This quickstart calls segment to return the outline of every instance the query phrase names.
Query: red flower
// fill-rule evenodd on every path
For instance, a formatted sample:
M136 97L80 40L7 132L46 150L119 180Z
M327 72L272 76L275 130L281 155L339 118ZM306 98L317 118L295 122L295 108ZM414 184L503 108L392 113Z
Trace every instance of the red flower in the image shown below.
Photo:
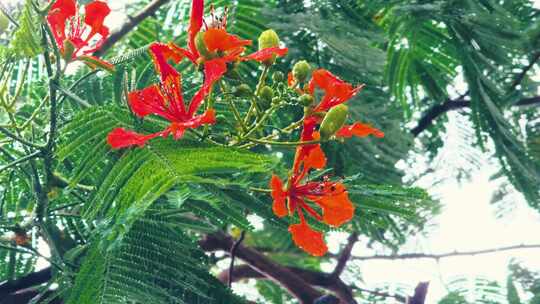
M273 212L279 217L283 217L287 215L293 216L297 212L300 220L299 224L290 225L289 230L296 245L307 252L315 256L323 256L328 250L324 240L322 232L316 231L310 227L305 218L304 211L317 220L334 227L338 227L349 221L353 217L355 208L349 199L347 191L342 183L336 182L332 182L327 179L318 182L312 181L303 182L305 175L302 173L295 172L289 180L287 188L285 188L281 179L274 175L270 183L272 191L273 203ZM321 214L313 208L316 207L322 211Z
M316 88L318 88L324 91L324 96L317 106L315 107L314 112L321 112L326 111L335 106L344 103L356 95L364 86L353 87L352 85L340 79L325 69L319 69L313 72L311 80L309 84L309 92L313 95Z
M154 85L138 91L129 92L128 99L131 110L139 117L144 117L151 114L161 116L170 122L169 127L162 131L147 135L140 134L120 128L113 130L108 137L108 143L115 149L123 148L135 145L142 147L149 140L159 136L165 137L172 135L174 139L178 139L182 137L186 129L193 128L197 128L201 126L215 123L215 112L212 108L200 115L195 115L208 94L213 82L205 83L201 88L193 97L188 107L185 105L182 94L181 75L166 61L170 59L177 61L181 59L166 44L154 43L150 48L151 53L156 69L160 75L161 79L161 85ZM212 71L206 71L207 74Z
M98 0L92 1L85 5L85 11L84 18L79 13L79 9L76 0L56 0L48 13L47 18L57 45L61 53L67 61L78 59L92 61L94 65L98 65L113 68L110 64L102 61L95 57L88 55L97 51L106 40L109 34L109 29L103 24L106 17L111 11L106 3Z
M359 123L357 122L352 125L348 125L343 127L336 133L336 137L345 138L350 138L353 136L362 137L366 137L370 135L373 135L378 138L383 138L384 134L383 132L366 124Z
M220 78L227 72L227 63L233 62L239 60L254 60L262 62L274 56L284 56L289 49L276 47L264 49L245 57L240 57L245 50L245 47L252 44L252 40L244 40L235 35L230 34L226 31L227 23L227 10L222 18L215 17L213 6L211 8L211 20L209 24L204 21L204 0L193 0L192 4L190 24L188 30L188 48L186 49L177 46L171 43L169 46L179 57L186 57L196 64L203 64L205 70L211 70L210 74L214 81ZM199 34L201 42L197 45L197 37ZM203 47L204 50L197 49L199 48ZM203 25L205 28L203 32Z

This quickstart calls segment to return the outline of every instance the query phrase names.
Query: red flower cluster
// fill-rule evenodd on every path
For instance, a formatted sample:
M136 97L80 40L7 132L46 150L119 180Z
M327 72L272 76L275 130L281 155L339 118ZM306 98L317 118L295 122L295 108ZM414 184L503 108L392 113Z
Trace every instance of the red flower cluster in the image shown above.
M251 44L251 40L244 40L234 35L227 33L226 28L227 23L226 18L217 19L212 8L212 21L208 26L203 19L204 5L204 0L193 0L192 4L190 25L188 31L188 45L187 49L179 47L173 43L164 44L155 42L150 48L155 67L161 78L161 84L151 86L139 91L131 92L128 97L130 107L137 116L142 117L151 114L158 115L170 121L169 127L162 131L147 135L140 134L120 128L113 130L108 137L109 144L116 149L137 145L141 147L149 140L159 136L167 137L171 133L176 140L182 137L186 129L193 128L215 123L215 112L212 108L200 115L195 115L209 93L210 93L215 82L219 80L227 71L227 63L238 61L253 60L262 62L274 56L284 56L289 49L276 47L264 49L245 57L241 56L246 46ZM187 58L196 65L202 65L204 72L204 82L200 90L196 93L188 106L184 104L181 88L181 76L169 63L170 59L176 63L180 62L183 58ZM205 31L201 30L205 24Z
M109 69L113 69L112 65L91 55L100 48L107 38L109 34L109 29L104 25L104 21L111 11L106 3L98 0L92 1L85 5L85 12L84 16L80 16L78 4L75 0L56 0L52 5L47 16L47 20L52 31L56 43L61 54L66 61L81 60L93 67L99 66Z
M289 178L286 187L278 176L274 175L270 183L274 200L273 210L277 217L292 216L297 213L300 220L299 224L290 225L289 230L296 245L307 252L315 256L323 256L328 250L321 232L313 230L307 222L304 213L305 212L316 220L323 222L334 227L339 227L353 218L355 208L349 199L345 186L339 182L332 182L326 177L321 181L312 181L306 180L310 169L323 169L326 165L326 157L319 144L308 144L297 147L292 173ZM315 90L320 89L325 93L317 105L313 105L304 119L301 135L301 141L306 142L319 140L321 135L316 131L321 121L320 115L315 115L315 113L325 112L336 106L346 102L353 97L361 90L362 86L354 87L338 78L328 71L323 69L314 71L306 91L314 97ZM378 137L383 137L384 133L365 124L357 123L342 127L334 136L339 137L350 137L354 136L364 137L371 135ZM295 84L289 75L289 85ZM314 207L321 209L320 215Z

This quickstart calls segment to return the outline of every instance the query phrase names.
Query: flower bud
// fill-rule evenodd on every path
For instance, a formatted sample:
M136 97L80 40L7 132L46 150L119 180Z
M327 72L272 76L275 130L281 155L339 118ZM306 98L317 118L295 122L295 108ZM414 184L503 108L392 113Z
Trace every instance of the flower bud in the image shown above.
M269 107L272 102L272 100L274 97L274 93L273 89L268 86L264 86L261 90L259 94L259 97L262 102L262 104L265 108Z
M0 12L0 34L3 34L8 29L9 25L9 20L6 16L1 10Z
M198 32L195 38L195 45L198 51L202 57L206 59L210 59L214 57L215 54L209 51L207 47L204 39L205 35L205 32Z
M249 97L252 95L251 88L246 84L242 84L233 88L233 94L237 97Z
M311 71L311 67L310 65L307 61L303 60L296 63L293 68L293 76L297 81L302 83L302 82L306 81L306 80L309 75Z
M63 44L63 55L62 53L63 59L67 62L68 62L72 61L75 50L75 45L68 39L66 39Z
M307 94L304 94L298 98L298 103L303 106L306 107L308 107L312 105L314 101L314 99L311 95Z
M260 35L258 39L259 49L260 50L268 48L279 47L280 41L279 37L275 31L271 29L265 31ZM264 61L263 60L263 64L267 66L270 66L274 64L276 59L276 54L269 59Z
M348 114L348 107L342 104L336 106L329 110L324 118L320 128L320 132L322 140L327 140L337 132L344 124L347 118Z
M279 83L284 81L285 80L285 76L282 72L278 71L277 71L273 73L272 78L273 83Z
M274 30L270 29L261 33L258 39L259 50L265 49L267 48L278 47L280 42L279 36L278 35Z

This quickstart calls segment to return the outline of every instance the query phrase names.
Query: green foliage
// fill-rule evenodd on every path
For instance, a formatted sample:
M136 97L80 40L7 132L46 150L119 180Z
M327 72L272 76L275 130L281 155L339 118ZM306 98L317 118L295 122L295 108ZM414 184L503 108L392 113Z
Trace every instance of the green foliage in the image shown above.
M103 250L100 246L98 239L89 249L73 287L69 291L68 304L92 304L97 303L108 304L132 302L145 303L186 303L231 304L244 302L234 296L209 273L206 267L206 257L193 240L183 233L170 218L160 216L158 210L154 209L146 212L144 217L139 218L117 248L110 250Z
M42 49L40 35L39 37L40 29L39 25L40 17L34 12L31 0L26 0L22 11L18 21L19 27L14 34L14 37L11 42L11 51L18 57L32 58L40 54Z

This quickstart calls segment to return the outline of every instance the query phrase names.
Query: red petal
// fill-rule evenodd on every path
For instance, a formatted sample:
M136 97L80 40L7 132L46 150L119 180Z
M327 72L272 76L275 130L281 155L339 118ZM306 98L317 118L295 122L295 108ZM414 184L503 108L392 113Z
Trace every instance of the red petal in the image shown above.
M272 208L275 215L279 217L285 217L288 213L286 202L287 193L283 191L283 183L281 179L277 176L273 174L270 184L272 191L273 204Z
M196 48L195 37L202 27L203 23L204 5L204 0L192 0L191 16L190 23L188 30L188 46L191 51L196 58L200 57L200 56Z
M319 69L313 72L311 80L309 84L309 91L312 95L317 87L318 88L322 89L325 93L320 103L314 110L316 112L326 111L335 106L347 101L356 95L363 87L362 85L355 88L350 84L345 82L325 69Z
M144 117L151 114L155 114L161 116L166 119L170 121L174 121L176 117L171 114L166 106L165 100L162 94L158 85L153 85L141 90L135 91L128 93L128 102L133 112L139 117Z
M292 225L289 227L289 231L291 234L294 242L297 246L313 256L324 256L328 250L327 246L324 240L323 233L314 230L309 227L307 223L303 222L303 223Z
M108 134L107 140L110 146L114 149L118 149L132 146L137 145L135 146L143 147L147 141L161 135L161 132L155 133L156 134L145 135L139 134L135 132L123 129L124 128L117 128Z
M173 66L168 63L168 60L172 60L176 63L180 62L184 58L177 52L172 50L170 46L166 44L160 43L153 43L150 47L150 53L152 57L155 67L161 77L162 82L166 82L167 79L171 77L179 77L180 74L175 70Z
M248 45L251 45L252 41L250 40L242 40L237 36L227 33L225 29L215 28L209 28L204 34L204 42L209 52L214 52L219 51L224 52L233 51Z
M337 227L351 220L354 215L355 207L349 199L347 191L343 184L339 183L326 183L324 191L328 193L323 196L316 197L308 196L309 199L320 205L323 211L323 221L331 226Z
M77 5L75 0L57 0L51 7L48 13L47 18L49 24L52 30L54 37L59 48L63 50L64 39L66 41L66 32L65 34L67 20L76 15L77 11Z
M253 60L261 62L271 59L275 56L282 57L286 55L288 51L288 48L272 47L273 48L268 48L260 50L259 51L242 58L242 60Z
M357 122L352 125L348 125L341 128L336 134L337 137L347 138L351 138L353 136L362 137L366 137L370 135L373 135L378 138L384 138L384 133L378 129L374 128L367 124L363 124Z
M204 74L205 74L203 86L201 88L195 95L192 100L190 104L188 114L192 116L196 113L201 104L203 103L205 98L211 91L213 85L217 81L227 72L227 68L226 61L221 58L211 60L204 62Z
M293 87L293 86L295 82L295 80L292 72L289 72L288 75L288 85L289 87Z
M100 34L102 37L102 39L105 39L109 32L108 28L103 24L106 17L110 14L111 10L107 4L107 3L100 1L95 1L88 3L85 7L85 15L84 22L91 27L91 31L86 40L88 41L96 34Z

